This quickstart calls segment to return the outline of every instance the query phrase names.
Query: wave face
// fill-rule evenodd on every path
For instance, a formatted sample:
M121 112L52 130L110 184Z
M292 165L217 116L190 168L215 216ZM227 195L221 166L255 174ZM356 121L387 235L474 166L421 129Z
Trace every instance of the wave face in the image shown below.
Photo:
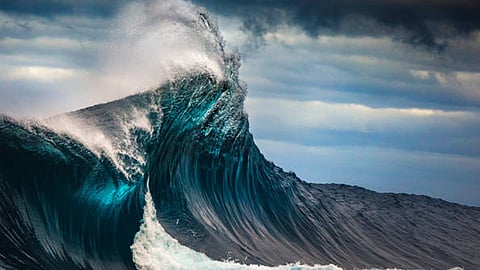
M473 269L480 268L480 209L464 206L422 196L376 193L362 188L343 185L307 183L297 178L294 173L284 171L263 157L249 131L248 118L242 107L247 88L238 79L239 58L236 54L226 54L220 41L216 52L223 58L224 70L221 76L200 68L187 74L182 74L157 89L48 119L41 123L18 121L8 117L0 117L0 211L0 267L7 269L221 269L267 268L245 264L282 265L279 269L299 269L300 265L283 265L287 263L317 264L316 269L339 269L331 264L346 268L398 268L445 269L457 266ZM218 29L205 14L201 13L198 17L219 41Z

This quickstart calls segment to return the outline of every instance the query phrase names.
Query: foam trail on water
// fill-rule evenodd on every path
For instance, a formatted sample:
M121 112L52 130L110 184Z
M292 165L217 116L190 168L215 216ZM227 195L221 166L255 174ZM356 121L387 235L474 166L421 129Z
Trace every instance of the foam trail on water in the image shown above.
M218 269L239 270L243 269L266 270L343 270L335 265L313 265L315 266L302 265L298 263L294 264L290 264L273 267L258 265L243 265L237 262L225 261L216 261L211 259L204 254L195 251L181 244L167 233L157 219L156 210L149 190L145 196L146 203L144 209L144 221L135 237L134 243L131 247L135 264L139 270L158 270L162 269L179 270L199 269L200 270Z

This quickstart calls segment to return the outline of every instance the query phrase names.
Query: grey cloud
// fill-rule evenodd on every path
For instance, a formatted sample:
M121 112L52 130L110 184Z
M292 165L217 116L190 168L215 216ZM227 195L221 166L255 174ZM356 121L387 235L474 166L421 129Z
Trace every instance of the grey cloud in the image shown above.
M199 4L204 5L209 9L221 14L229 16L237 16L244 20L244 29L251 32L257 39L262 36L270 29L277 27L282 23L297 25L310 35L315 36L324 32L333 34L338 33L350 35L389 36L396 40L416 46L420 46L441 51L447 46L448 38L452 36L466 36L480 29L480 2L473 0L440 0L418 1L407 0L403 1L369 0L325 0L321 1L309 0L279 0L275 1L265 0L234 1L229 0L193 0Z
M249 83L250 96L275 97L302 100L322 100L332 102L360 103L375 107L408 107L433 108L447 110L455 110L480 106L480 96L474 88L476 80L480 79L478 64L478 49L469 49L461 58L477 59L477 64L458 60L460 51L459 47L446 49L442 59L436 59L427 52L408 47L403 49L386 39L366 39L360 38L328 37L326 43L309 40L303 42L301 37L294 36L288 39L297 40L293 47L284 45L278 40L258 52L242 69L242 77ZM470 82L455 75L460 71L466 71L472 77ZM425 73L424 77L415 76L416 71Z
M345 112L342 107L335 111L327 109L313 110L299 118L296 112L296 107L285 106L284 102L269 101L264 99L256 99L247 101L247 109L250 113L250 120L255 138L260 139L275 140L310 146L364 146L393 149L398 149L404 151L418 151L480 158L480 127L479 113L474 113L469 117L447 116L426 116L418 117L392 114L387 116L385 112L379 111L363 120L356 118L362 118L361 113ZM280 113L262 109L266 107L275 107ZM319 123L309 124L317 118ZM297 119L295 123L292 119Z

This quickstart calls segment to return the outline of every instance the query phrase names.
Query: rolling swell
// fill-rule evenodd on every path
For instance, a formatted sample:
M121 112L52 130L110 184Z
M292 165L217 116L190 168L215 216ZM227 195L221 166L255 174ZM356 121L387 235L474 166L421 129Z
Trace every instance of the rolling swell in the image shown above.
M221 43L219 49L224 65L224 75L219 77L203 69L180 76L157 89L49 119L44 124L20 122L7 117L0 118L0 211L0 267L8 269L135 269L130 246L138 244L138 232L150 195L156 208L152 211L166 231L182 244L218 260L228 259L246 263L276 265L292 262L327 264L332 263L347 268L395 267L402 268L444 269L459 265L472 270L480 267L480 209L458 205L422 196L377 193L357 187L306 183L265 159L255 144L248 127L248 119L243 109L246 88L238 81L239 56L225 54ZM207 26L211 25L206 15L201 14Z

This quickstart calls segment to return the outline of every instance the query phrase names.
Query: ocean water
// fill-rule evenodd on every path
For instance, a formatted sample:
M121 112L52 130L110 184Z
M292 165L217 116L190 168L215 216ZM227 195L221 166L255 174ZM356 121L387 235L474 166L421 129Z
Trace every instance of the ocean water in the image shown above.
M161 11L153 12L155 18L170 13L161 22L173 20L174 30L183 25L195 33L195 46L201 46L202 58L179 58L180 68L172 68L160 84L135 95L37 121L20 120L5 116L0 117L0 268L7 269L322 269L327 270L350 269L457 269L480 269L480 209L451 203L423 196L378 193L358 187L330 184L314 184L303 181L291 172L286 172L264 157L249 130L248 116L242 106L248 90L239 77L240 57L238 53L228 51L215 21L203 10L190 5L183 5L177 11L168 1L157 6Z

